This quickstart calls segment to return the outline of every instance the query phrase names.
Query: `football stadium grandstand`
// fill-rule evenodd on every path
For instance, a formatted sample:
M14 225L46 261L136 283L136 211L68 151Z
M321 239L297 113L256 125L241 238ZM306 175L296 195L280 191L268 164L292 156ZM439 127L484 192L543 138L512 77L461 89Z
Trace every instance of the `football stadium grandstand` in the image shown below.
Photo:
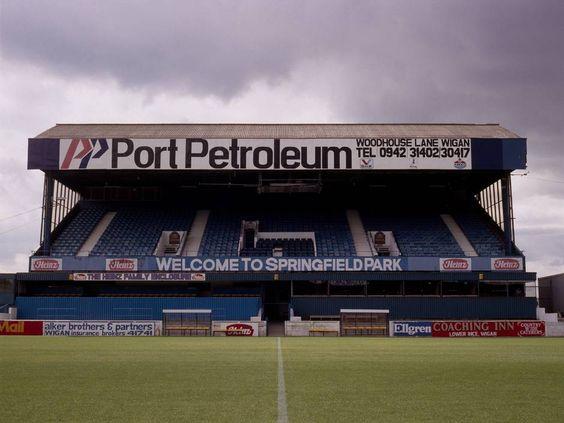
M526 168L526 139L496 124L59 124L29 140L28 168L45 172L40 242L27 272L4 276L4 312L11 306L19 319L118 320L160 320L164 310L210 310L213 321L265 321L271 325L297 318L325 320L337 319L342 309L388 309L390 319L494 320L498 319L536 319L536 299L525 296L525 283L535 280L535 273L526 272L525 256L514 243L511 171Z

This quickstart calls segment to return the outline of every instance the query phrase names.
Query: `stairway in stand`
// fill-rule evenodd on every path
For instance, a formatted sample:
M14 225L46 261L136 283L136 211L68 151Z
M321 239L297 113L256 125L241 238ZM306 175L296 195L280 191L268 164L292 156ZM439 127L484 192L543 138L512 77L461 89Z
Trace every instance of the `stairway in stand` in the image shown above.
M270 321L268 322L267 331L267 335L270 336L280 337L281 336L285 336L285 331L284 322L282 321Z

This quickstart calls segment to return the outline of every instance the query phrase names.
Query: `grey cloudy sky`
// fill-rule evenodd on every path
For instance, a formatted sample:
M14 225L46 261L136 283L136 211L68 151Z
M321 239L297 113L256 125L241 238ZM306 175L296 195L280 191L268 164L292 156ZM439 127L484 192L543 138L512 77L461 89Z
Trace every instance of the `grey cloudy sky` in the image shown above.
M37 248L42 184L40 172L26 170L26 139L59 122L497 122L529 139L529 173L514 178L514 188L517 241L528 257L529 269L544 274L564 271L564 122L564 2L560 0L432 1L130 1L36 1L0 0L0 133L3 150L0 167L0 271L24 271L30 251ZM9 219L4 218L36 208L28 213Z

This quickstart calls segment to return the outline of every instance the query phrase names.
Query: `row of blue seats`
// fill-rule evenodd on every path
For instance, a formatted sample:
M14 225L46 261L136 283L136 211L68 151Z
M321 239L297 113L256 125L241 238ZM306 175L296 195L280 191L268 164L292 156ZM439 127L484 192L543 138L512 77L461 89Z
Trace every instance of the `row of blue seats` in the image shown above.
M461 213L454 216L455 219L476 251L481 256L504 256L504 251L503 240L499 231L491 224L486 221L477 213Z
M209 218L199 251L200 255L237 255L242 220L252 221L259 220L259 232L314 232L318 256L353 256L356 252L346 217L344 212L289 211L285 212L242 212L212 211Z
M162 231L189 231L194 214L192 210L178 209L136 208L125 208L118 210L116 215L90 254L95 256L106 255L121 255L125 254L142 256L147 255L152 255L161 235Z
M393 231L394 236L402 255L413 256L463 256L464 254L451 233L438 214L417 215L406 215L402 216L394 215L380 215L373 213L363 212L362 217L366 231L377 231L382 230Z
M83 207L79 205L79 210L78 212L54 241L51 247L51 251L52 255L61 256L71 256L76 255L82 245L89 235L106 212L105 207L101 206Z
M133 206L114 206L102 203L88 203L78 206L79 210L54 241L52 245L52 255L63 256L74 256L105 214L110 211L115 211L116 214L89 255L96 256L111 256L126 255L141 256L152 255L160 237L162 231L169 230L186 231L190 229L194 214L193 210L178 208L170 208L154 206L147 207Z
M52 254L60 256L76 255L80 247L107 211L117 211L116 215L92 251L90 255L104 256L133 255L141 256L152 255L163 230L189 230L194 216L193 210L175 207L142 206L136 205L112 207L110 203L95 203L81 208L56 238L52 246ZM344 210L338 212L296 211L250 212L215 210L210 214L198 254L205 256L237 256L242 220L258 220L260 232L314 232L318 256L354 256L356 252ZM366 231L388 230L393 232L402 256L464 256L463 252L438 214L399 213L384 215L376 211L360 211ZM504 252L500 231L477 211L455 214L454 217L480 256L502 256ZM276 243L281 244L284 251L283 255L308 256L314 255L312 240L272 240L260 239L256 249L248 248L243 250L242 254L252 256L269 256Z

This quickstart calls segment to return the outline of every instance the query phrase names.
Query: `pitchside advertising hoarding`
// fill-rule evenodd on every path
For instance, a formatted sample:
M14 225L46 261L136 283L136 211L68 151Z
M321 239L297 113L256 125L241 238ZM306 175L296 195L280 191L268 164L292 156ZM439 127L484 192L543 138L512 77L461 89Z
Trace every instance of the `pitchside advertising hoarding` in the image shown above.
M519 321L495 320L493 321L397 321L391 322L391 332L392 336L409 336L456 337L520 337L545 336L545 321Z
M389 335L404 337L446 337L450 338L461 337L535 337L546 336L545 321L521 320L496 320L492 321L396 321L390 322L391 330ZM86 336L160 336L162 332L162 321L99 321L77 320L0 320L0 335ZM259 336L258 322L247 322L213 321L212 328L214 335L235 336ZM294 336L308 336L312 324L329 325L338 333L338 322L287 322L287 326L297 326L290 331Z
M212 321L212 329L213 335L236 336L259 336L258 322L241 322L219 321Z
M86 320L10 320L0 320L0 335L22 335L55 336L160 336L162 332L162 321L108 321ZM226 321L213 321L212 326L213 335L234 336L259 336L259 322Z
M43 321L43 335L46 336L161 336L162 323L159 321Z
M43 321L7 320L0 320L0 335L43 335Z
M521 337L536 336L545 336L545 321L433 321L431 330L433 337L494 337L517 336Z
M114 258L94 257L30 257L30 271L39 272L64 271L87 272L133 273L140 272L160 272L172 275L176 273L194 273L193 280L205 280L204 272L386 272L419 271L463 272L474 271L524 271L523 257L504 257L492 258L488 257L454 258L422 257L273 257L263 258L241 257L222 257L218 258L202 257L118 257ZM161 276L166 280L169 276Z
M405 337L410 336L431 336L431 330L432 322L424 321L409 321L395 322L395 321L390 323L391 329L390 333L394 336L400 336Z
M32 335L55 336L160 336L162 329L162 322L158 321L99 321L77 320L46 320L42 321L34 320L0 320L0 335Z

